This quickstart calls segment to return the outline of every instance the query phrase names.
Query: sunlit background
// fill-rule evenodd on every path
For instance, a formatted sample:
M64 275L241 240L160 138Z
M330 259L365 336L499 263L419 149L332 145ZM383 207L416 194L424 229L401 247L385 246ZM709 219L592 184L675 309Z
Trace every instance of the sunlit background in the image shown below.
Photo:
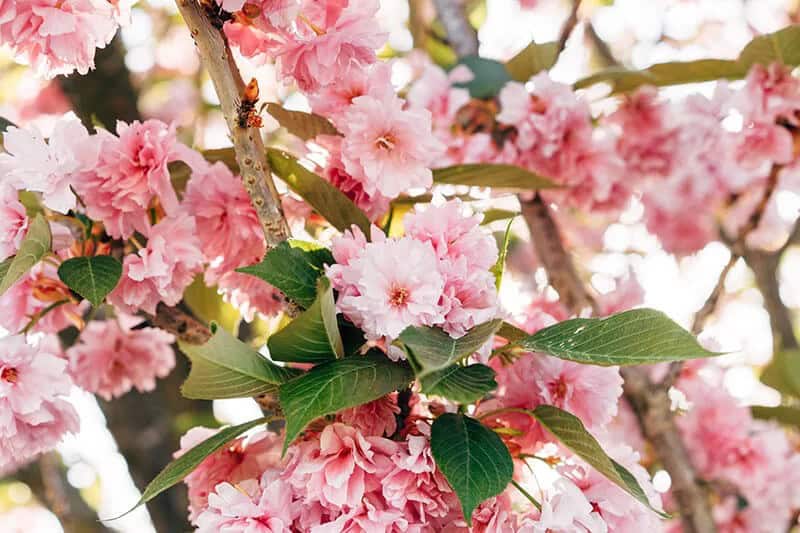
M571 82L605 65L592 42L596 37L607 43L614 56L629 66L643 68L655 62L709 57L732 58L755 34L773 31L798 20L798 0L597 0L585 2L580 13L581 21L551 75L559 81ZM174 3L168 0L140 1L133 10L131 24L122 30L127 66L141 92L140 107L144 115L178 123L183 140L200 148L215 148L230 145L213 88L201 69L187 30L180 22ZM589 264L592 285L600 294L614 290L616 280L633 271L645 290L644 305L662 310L686 327L709 293L729 256L727 246L713 242L694 255L679 260L664 251L641 223L642 207L634 203L618 222L606 227L601 234L603 253L595 255ZM740 261L727 280L724 304L702 336L712 338L716 349L730 353L717 360L725 369L725 387L745 404L777 405L780 395L759 382L757 370L771 358L772 346L769 319L749 269ZM140 497L127 465L107 427L103 413L92 396L76 389L71 398L81 414L81 433L66 440L58 449L67 468L66 479L102 517L114 517L126 511ZM473 23L480 24L481 56L505 60L532 41L543 42L555 39L571 5L565 0L527 0L525 8L516 0L471 1ZM13 63L5 50L0 52L0 115L20 124L34 123L47 133L56 115L48 115L48 107L61 111L52 97L38 95L46 85L23 67ZM22 481L11 480L0 483L0 532L21 531L44 533L63 531L54 516L37 504L31 488ZM382 0L381 21L390 36L383 56L402 56L413 48L408 16L432 17L430 1ZM308 110L304 97L278 83L272 66L256 66L239 58L246 79L253 75L259 78L263 100L284 102L288 108ZM800 306L800 248L788 251L779 270L783 301L796 311ZM260 411L252 400L214 401L214 415L219 423L243 422L256 417ZM531 298L522 283L511 275L503 284L502 299L510 314L519 313ZM146 533L154 530L144 506L109 524L110 528L125 532ZM783 191L777 199L779 215L788 228L800 212L800 196ZM394 72L396 85L401 88L411 75L411 65L398 60ZM712 83L669 89L665 94L679 96L695 90L710 94ZM664 472L656 474L655 485L663 491L670 485ZM599 94L587 93L599 114L605 108ZM267 117L265 130L278 128ZM524 223L518 220L520 235L525 235Z

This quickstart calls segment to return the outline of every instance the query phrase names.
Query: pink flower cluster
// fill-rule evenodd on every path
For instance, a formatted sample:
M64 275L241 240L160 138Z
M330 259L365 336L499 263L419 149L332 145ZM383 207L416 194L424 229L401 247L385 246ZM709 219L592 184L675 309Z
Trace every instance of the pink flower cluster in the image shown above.
M111 41L121 21L127 18L127 0L112 2L104 0L13 0L0 2L0 42L9 45L17 59L29 64L40 74L50 77L75 71L85 75L94 65L94 56L96 48L103 48Z
M76 411L64 398L70 391L72 384L66 369L67 363L43 342L38 348L28 344L24 336L9 336L0 339L0 472L19 466L41 453L56 446L64 434L77 432L79 423Z
M371 242L356 228L334 240L332 251L337 263L326 268L326 272L338 293L337 309L364 331L370 340L395 339L406 327L420 325L439 326L453 337L463 336L471 327L496 317L498 306L494 277L488 270L497 261L498 252L495 240L479 228L480 217L475 216L465 217L460 201L451 201L439 206L431 206L425 211L418 209L404 217L406 233L402 238L390 239L374 227Z

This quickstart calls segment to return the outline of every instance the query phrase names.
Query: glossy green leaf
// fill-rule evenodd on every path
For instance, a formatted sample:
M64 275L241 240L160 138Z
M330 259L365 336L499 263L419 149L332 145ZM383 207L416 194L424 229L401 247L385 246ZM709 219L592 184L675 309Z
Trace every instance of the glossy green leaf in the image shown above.
M383 353L363 356L355 356L333 361L316 366L306 373L287 382L280 387L279 392L280 403L286 420L286 438L284 444L284 453L288 446L311 421L346 408L353 407L369 402L404 387L413 380L413 374L406 364L392 362Z
M10 258L10 263L4 268L5 272L0 271L3 275L0 285L0 296L4 293L20 279L51 250L51 234L49 224L41 214L33 218L16 254L13 258Z
M588 431L580 420L572 414L550 405L542 405L531 411L536 419L565 446L610 480L643 504L659 514L666 517L664 513L652 507L645 493L632 474L624 467L609 457L598 442Z
M498 291L500 288L505 268L505 264L511 237L511 228L513 221L513 217L507 225L499 251L498 259L497 260L490 270L495 275L495 284Z
M468 89L470 94L473 98L486 99L495 97L505 85L509 81L512 79L505 65L497 61L476 56L468 56L463 58L459 61L459 65L464 65L469 68L473 75L473 79L467 82L455 83L454 86Z
M524 83L537 73L548 70L556 64L559 54L559 42L549 42L539 44L532 42L507 62L506 63L506 68L513 80Z
M265 110L283 127L290 133L305 141L311 140L319 135L341 135L338 131L328 119L316 114L299 111L289 110L276 103L268 103Z
M212 323L211 328L213 335L209 341L202 345L191 344L179 341L179 348L192 362L190 373L180 390L185 397L193 399L222 399L251 397L275 391L279 385L298 375L299 370L278 366L271 362L251 347L240 341L225 330Z
M111 256L102 255L89 257L77 257L66 260L58 267L58 276L68 287L87 300L95 307L99 306L105 298L116 286L122 274L122 264Z
M635 309L600 319L574 319L565 321L543 329L515 343L516 347L529 351L541 352L572 361L603 366L648 364L711 357L719 354L707 350L700 345L692 334L685 330L661 312L650 309Z
M343 343L338 327L333 291L328 278L319 278L317 296L313 304L303 313L295 318L280 331L269 337L268 344L271 358L277 361L307 363L320 363L343 357L344 353Z
M465 335L457 339L452 338L449 334L438 328L424 326L407 328L399 335L399 340L410 350L417 377L421 379L427 375L437 371L442 370L472 354L485 344L500 327L503 321L498 319L481 324L473 328Z
M289 298L305 308L311 305L316 298L317 281L324 273L323 267L325 263L330 264L334 262L329 250L321 247L310 248L308 243L301 241L290 240L281 243L266 254L261 263L237 269L237 271L255 276L269 283L280 290Z
M115 520L126 515L141 505L148 502L163 492L180 482L196 468L206 458L223 447L237 437L249 430L267 422L266 417L238 425L226 427L204 441L198 444L168 464L145 488L140 499L135 506L122 515L108 520Z
M301 197L332 225L341 231L348 229L355 223L368 238L370 234L370 220L344 193L327 181L298 163L294 157L280 150L274 149L268 149L268 158L273 172L288 184L290 188Z
M482 364L473 364L468 366L453 365L443 370L431 373L421 379L422 393L440 396L456 402L465 404L472 403L482 398L489 392L497 388L494 369Z
M520 167L504 164L464 164L433 169L433 179L435 183L444 184L461 185L521 190L535 190L558 187L552 181Z
M431 428L431 450L438 469L441 471L457 495L467 524L471 524L472 513L479 504L505 490L513 477L513 460L507 448L498 435L476 420L463 414L446 413L437 418Z

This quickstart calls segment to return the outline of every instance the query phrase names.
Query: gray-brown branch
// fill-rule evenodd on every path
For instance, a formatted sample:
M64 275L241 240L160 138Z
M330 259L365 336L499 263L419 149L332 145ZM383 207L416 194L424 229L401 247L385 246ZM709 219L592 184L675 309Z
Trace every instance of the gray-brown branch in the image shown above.
M475 30L471 25L466 14L464 2L460 0L434 0L434 4L440 21L444 27L447 35L447 40L459 57L478 55L479 43L477 34Z

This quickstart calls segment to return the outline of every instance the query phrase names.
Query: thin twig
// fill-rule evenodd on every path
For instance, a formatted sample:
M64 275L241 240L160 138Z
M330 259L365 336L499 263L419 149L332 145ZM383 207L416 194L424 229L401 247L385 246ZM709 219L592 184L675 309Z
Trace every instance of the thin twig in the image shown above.
M445 29L448 42L452 46L458 57L472 56L478 54L479 44L477 33L471 25L466 14L462 0L434 0L439 19Z
M570 13L561 28L558 41L558 47L559 53L563 51L569 38L578 22L578 12L581 4L581 0L573 0Z

